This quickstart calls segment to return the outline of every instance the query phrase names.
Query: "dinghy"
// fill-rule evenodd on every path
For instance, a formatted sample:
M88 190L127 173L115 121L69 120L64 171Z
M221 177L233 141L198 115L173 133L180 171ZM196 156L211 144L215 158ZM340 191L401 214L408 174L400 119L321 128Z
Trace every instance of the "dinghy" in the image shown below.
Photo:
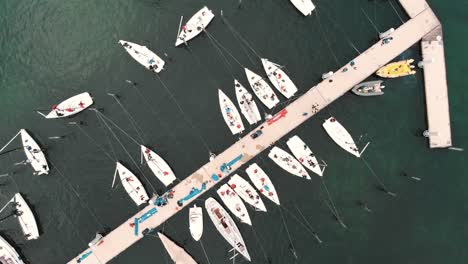
M218 90L219 102L222 114L225 121L231 131L233 135L240 133L244 130L244 127L242 122L241 117L237 109L229 98L224 94L222 90Z
M323 171L320 166L315 156L308 146L298 137L300 136L295 135L289 139L286 143L293 154L300 163L305 167L320 176L323 176Z
M290 0L293 5L305 16L311 15L312 11L316 8L315 7L311 0Z
M178 37L175 44L176 47L182 44L187 42L201 33L210 23L214 17L214 13L205 6L189 19L185 25L181 27Z
M191 235L195 241L199 241L203 233L203 217L202 208L195 205L191 208L189 210L189 227Z
M374 81L364 82L357 85L352 88L352 92L360 96L374 96L383 95L384 93L382 89L386 86L382 85L383 81L381 80L376 80L378 81Z
M278 91L279 91L288 99L292 97L298 90L296 86L285 72L281 68L281 66L274 63L267 59L263 58L261 60L265 71L270 81Z
M16 212L16 217L17 217L24 234L24 235L27 240L31 240L39 238L39 233L37 224L33 213L28 205L21 195L21 194L17 192L13 198L13 202L15 206Z
M280 202L276 191L275 188L270 179L264 171L255 163L251 164L246 170L246 172L254 185L259 191L261 193L266 197L275 203L279 205L280 205Z
M76 114L84 110L93 104L93 100L88 92L82 93L69 98L59 104L52 107L52 111L47 115L45 115L39 112L37 112L45 117L45 118L50 119L68 117Z
M288 153L280 148L275 146L270 151L268 155L275 163L283 169L296 176L310 180L311 179L308 173L300 163L293 157Z
M268 84L262 77L246 68L245 67L245 72L250 85L253 90L255 94L265 106L266 106L270 109L277 105L279 102L279 100L276 95L272 89Z
M234 80L237 100L242 113L247 120L250 125L254 124L261 120L261 116L258 109L256 104L252 96L247 90L244 86L243 86L236 80Z
M240 221L249 225L252 225L250 217L246 208L244 204L241 199L235 191L230 188L228 184L223 184L217 191L218 194L223 202L231 212L233 214L237 217Z
M137 177L129 170L120 163L118 161L116 164L116 173L118 173L121 180L123 186L126 191L132 199L138 206L146 202L149 198L143 186Z
M24 264L23 260L21 258L14 248L2 237L0 235L0 263L5 264Z
M360 153L353 139L346 129L333 117L329 117L323 124L324 128L333 141L348 152L354 155L359 158L360 157Z
M381 67L376 73L378 76L388 78L394 78L406 76L411 75L413 75L417 72L413 70L415 66L410 64L414 62L414 59L410 59L408 60L404 60L390 63L386 65Z
M242 178L237 174L234 174L228 182L229 186L246 202L252 206L258 211L261 211L266 212L267 210L261 198L255 190L247 181Z
M147 46L142 46L134 43L122 40L119 40L119 44L123 46L130 56L142 65L147 69L153 72L158 73L163 70L164 64L165 66L165 61L163 60L153 52L146 47Z
M197 263L183 248L179 246L162 233L158 232L158 235L165 248L173 262L179 264L197 264Z
M49 169L47 161L43 152L39 146L35 141L27 132L25 129L21 129L20 132L23 146L27 159L35 172L36 175L48 174Z
M141 145L141 153L144 158L145 162L146 162L153 173L166 187L172 183L177 179L175 175L167 163L158 155L146 146Z
M218 231L231 246L237 251L241 254L249 261L251 261L251 259L245 244L241 235L234 221L224 208L214 199L210 197L205 202L205 207L207 211L210 218Z

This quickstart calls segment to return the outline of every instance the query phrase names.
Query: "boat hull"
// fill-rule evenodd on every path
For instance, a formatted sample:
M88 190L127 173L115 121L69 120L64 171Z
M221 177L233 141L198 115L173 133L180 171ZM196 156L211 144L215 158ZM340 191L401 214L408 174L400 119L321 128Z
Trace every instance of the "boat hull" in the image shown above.
M245 72L249 83L256 96L259 98L262 103L270 109L271 109L279 103L279 100L273 90L263 78L257 74L253 72L246 68L245 67Z
M138 206L144 203L149 200L149 198L143 186L137 177L129 170L120 163L118 161L116 165L117 172L121 180L123 186L126 191L132 199Z
M119 40L119 44L123 46L129 55L135 60L147 69L153 72L158 73L163 70L165 63L166 62L162 59L152 51L147 48L146 46L142 46L138 44L123 40Z
M323 124L323 126L327 133L332 139L335 143L348 152L359 158L360 157L360 153L352 137L349 133L334 117L330 117L330 118L326 120Z
M29 135L25 129L20 129L21 135L22 143L26 156L37 175L48 174L49 168L46 158L43 152L40 147L33 138Z
M145 161L153 173L166 187L173 183L177 179L174 173L166 161L146 146L141 145L141 152L143 156Z
M247 203L254 207L257 211L261 211L266 212L267 210L261 198L255 190L247 181L242 178L237 174L234 174L228 182L229 186Z
M315 5L313 4L311 0L290 0L291 3L305 16L311 15L312 11L315 9Z
M261 61L265 71L270 81L276 89L288 99L295 95L298 90L296 86L285 72L281 68L280 66L262 57Z
M27 240L39 239L39 232L36 220L32 211L20 193L15 193L14 200L16 209L19 214L17 217L24 234Z
M203 217L202 208L195 205L191 208L189 210L189 229L192 237L195 241L199 241L201 239L203 232Z
M14 248L2 237L0 235L0 259L3 263L10 264L24 264L23 260L21 258Z
M205 6L192 16L183 27L182 27L175 44L176 47L192 39L198 35L210 24L214 17L214 13Z
M45 117L48 119L52 119L68 117L75 115L84 110L93 104L93 100L88 92L82 93L69 98L57 105L53 107L53 110Z
M237 80L233 80L235 81L235 86L236 96L241 112L244 116L250 125L252 125L260 121L261 121L261 116L259 112L258 108L252 96L242 84L240 84Z
M197 264L197 263L183 248L179 246L162 233L158 232L158 235L166 250L174 263L181 264Z
M380 89L384 88L380 85L384 82L380 80L376 81L374 81L364 82L357 85L352 88L352 92L360 96L377 96L382 95L385 93Z
M289 139L286 143L293 154L300 163L306 168L318 175L323 177L323 172L315 156L308 146L296 135Z
M264 171L255 163L253 163L246 169L246 173L247 173L250 179L259 192L263 194L266 197L278 205L280 205L280 203L279 198L274 186L271 181L270 179Z
M309 180L311 179L308 173L300 163L291 155L285 151L280 148L275 146L270 151L268 155L274 162L284 170L296 176Z
M223 118L224 119L226 124L229 128L232 134L234 135L240 133L244 130L244 126L242 122L241 117L237 109L231 100L220 90L218 90L219 103Z
M380 68L376 73L378 76L386 78L393 78L402 77L415 74L417 72L413 70L414 66L410 64L415 60L411 59L408 59L410 60L404 60L390 63Z

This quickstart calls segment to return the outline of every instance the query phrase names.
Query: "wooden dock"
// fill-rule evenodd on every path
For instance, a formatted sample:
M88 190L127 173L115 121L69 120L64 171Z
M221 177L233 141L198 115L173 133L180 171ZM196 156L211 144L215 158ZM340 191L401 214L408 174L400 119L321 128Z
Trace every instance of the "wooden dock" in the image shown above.
M199 196L220 182L235 170L266 149L295 128L313 116L329 104L344 94L356 84L360 83L382 66L392 60L433 30L439 26L439 22L430 8L425 8L396 30L392 35L393 39L390 43L383 45L380 41L341 68L330 78L313 87L307 92L278 113L271 119L262 124L220 154L212 161L204 165L157 200L153 202L105 236L99 243L88 248L67 263L72 264L100 264L108 262L132 245L143 238L142 232L146 229L156 228L192 202ZM262 135L254 139L249 135L258 130L262 130Z

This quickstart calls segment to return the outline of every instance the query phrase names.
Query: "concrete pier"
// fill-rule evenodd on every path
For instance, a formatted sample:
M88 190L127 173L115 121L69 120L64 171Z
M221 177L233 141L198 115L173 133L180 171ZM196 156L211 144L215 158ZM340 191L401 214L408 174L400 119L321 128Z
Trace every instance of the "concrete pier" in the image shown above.
M189 204L202 194L219 183L234 171L280 139L292 130L313 116L318 112L372 74L379 68L389 62L429 33L439 26L439 22L430 8L425 8L396 30L392 35L393 39L390 43L382 45L381 40L360 55L336 71L334 75L318 84L278 113L221 153L213 160L203 166L157 200L152 202L139 212L109 233L98 243L89 247L67 263L71 264L100 264L108 262L132 245L143 238L142 232L146 229L156 228ZM262 135L254 139L249 135L258 130L262 130Z

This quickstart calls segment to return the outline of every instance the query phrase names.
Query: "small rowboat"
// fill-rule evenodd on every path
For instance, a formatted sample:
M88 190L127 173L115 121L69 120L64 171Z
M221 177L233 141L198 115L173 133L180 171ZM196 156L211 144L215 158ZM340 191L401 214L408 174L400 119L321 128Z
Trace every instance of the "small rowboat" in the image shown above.
M299 177L304 178L309 180L311 179L308 173L300 163L293 157L288 153L280 148L275 146L270 151L268 155L275 163L283 169L290 173Z
M296 86L285 72L281 68L281 66L274 63L267 59L263 58L261 60L265 71L270 81L278 91L279 91L288 99L292 97L298 90Z
M305 16L311 15L312 11L316 8L315 7L311 0L290 0L293 5Z
M247 209L241 199L235 191L230 188L228 184L223 184L217 191L218 194L223 202L231 212L233 214L237 217L240 221L249 225L252 225L250 217L248 213Z
M228 182L229 186L246 202L252 206L258 211L261 211L266 212L267 210L261 198L255 190L247 181L242 178L237 174L234 174Z
M268 84L262 77L246 68L245 67L245 72L250 85L256 95L264 105L271 109L279 103L279 100L276 95L272 89Z
M254 124L260 121L261 120L261 116L259 112L258 108L255 102L252 97L252 94L248 92L246 88L236 80L234 80L237 100L242 113L247 120L250 125Z
M375 96L382 95L385 93L381 90L386 87L382 85L383 81L379 80L375 81L364 82L357 85L352 88L352 92L360 96Z
M300 163L305 167L320 176L323 176L323 171L320 166L315 156L308 146L298 137L300 136L295 135L289 139L286 143L293 154Z
M158 232L158 235L165 248L173 262L179 264L177 263L186 264L197 264L197 263L183 248L179 246L162 233Z
M39 112L37 112L45 117L45 118L50 119L68 117L76 114L84 110L93 104L93 100L88 92L82 93L69 98L59 104L52 107L52 111L47 115L45 115Z
M23 260L21 258L14 248L2 237L0 235L0 263L9 264L24 264Z
M21 129L20 132L23 146L27 159L33 168L36 175L48 174L49 170L47 161L43 152L39 146L35 141L27 132L25 129Z
M142 65L149 70L153 72L158 73L163 70L164 64L165 66L165 61L163 60L153 52L146 47L147 46L142 46L134 43L122 40L119 40L119 44L123 46L130 56Z
M158 155L146 146L141 145L141 153L144 158L145 162L146 162L153 173L166 187L172 183L177 179L175 175L169 166L166 161L165 161Z
M116 173L118 173L121 180L123 186L126 191L132 199L138 206L146 202L149 198L143 186L137 177L129 170L118 161L116 164Z
M280 206L280 202L276 191L275 188L270 179L264 171L255 163L251 164L246 170L246 172L248 175L250 179L259 192L272 201Z
M191 208L189 210L189 227L192 238L196 241L199 241L202 236L203 232L203 217L202 208L195 205Z
M414 59L410 59L408 60L404 60L396 62L390 63L380 68L376 73L378 76L388 78L394 78L406 76L415 74L417 72L413 70L416 67L410 63L414 62Z
M201 33L210 23L214 17L214 13L205 6L190 18L184 26L182 26L175 44L176 47L180 45L185 42L187 42Z
M16 215L23 231L24 235L27 240L31 240L39 238L39 232L36 220L33 213L28 205L20 193L16 193L13 198L13 202L15 206L16 210Z
M359 158L361 154L349 132L333 117L329 117L323 124L325 130L335 143L348 152Z
M222 90L218 90L219 102L221 111L224 119L227 125L231 131L233 135L240 133L244 130L244 126L242 122L241 117L237 109L230 99L224 94Z

